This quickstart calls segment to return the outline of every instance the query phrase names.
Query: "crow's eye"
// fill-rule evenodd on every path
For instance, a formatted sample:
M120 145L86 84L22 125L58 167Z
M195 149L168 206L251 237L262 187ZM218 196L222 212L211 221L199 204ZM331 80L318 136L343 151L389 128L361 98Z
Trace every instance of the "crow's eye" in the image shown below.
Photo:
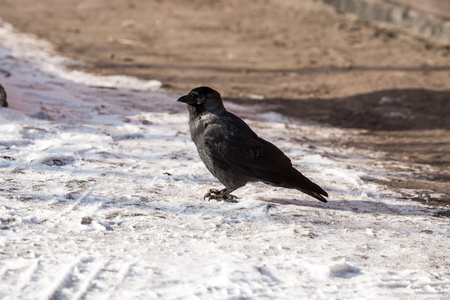
M202 104L205 100L206 99L205 96L197 96L196 99L196 103L198 104Z

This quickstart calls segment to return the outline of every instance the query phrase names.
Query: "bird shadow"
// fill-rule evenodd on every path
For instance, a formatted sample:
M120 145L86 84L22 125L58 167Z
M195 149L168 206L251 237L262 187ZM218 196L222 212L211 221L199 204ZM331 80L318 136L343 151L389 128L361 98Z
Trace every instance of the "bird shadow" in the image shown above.
M326 203L316 202L318 201L303 200L279 198L273 198L271 199L259 199L269 204L290 205L313 208L317 209L343 211L350 211L356 214L390 215L417 216L417 215L443 217L447 214L440 209L439 209L406 203L400 203L400 199L398 204L387 203L380 201L372 200L374 201L360 200L331 200Z

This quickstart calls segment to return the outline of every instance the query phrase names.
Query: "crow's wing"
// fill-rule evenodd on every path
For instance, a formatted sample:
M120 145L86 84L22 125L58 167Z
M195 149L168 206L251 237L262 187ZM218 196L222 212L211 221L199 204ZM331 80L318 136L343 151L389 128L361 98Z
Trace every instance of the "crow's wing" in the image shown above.
M204 138L204 142L210 156L217 166L225 170L231 168L239 171L249 176L256 176L263 171L275 172L290 168L292 168L291 160L278 148L271 143L257 136L244 121L234 115L230 114L226 120L222 119L220 124L211 124L205 132Z

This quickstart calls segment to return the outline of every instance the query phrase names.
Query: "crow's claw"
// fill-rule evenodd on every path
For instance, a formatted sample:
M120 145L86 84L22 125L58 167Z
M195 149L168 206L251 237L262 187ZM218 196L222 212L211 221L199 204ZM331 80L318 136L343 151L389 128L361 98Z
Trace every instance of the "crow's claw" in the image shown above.
M204 200L208 200L209 201L213 200L220 201L224 201L232 203L236 203L239 201L235 200L238 198L235 196L230 194L226 194L224 190L208 189L204 195L203 196Z
M238 197L234 195L228 194L229 195L224 195L221 199L224 201L231 203L238 203L238 201L236 200Z
M218 200L218 196L220 196L220 191L215 189L207 189L205 193L203 195L204 200L208 200L209 201L214 200Z

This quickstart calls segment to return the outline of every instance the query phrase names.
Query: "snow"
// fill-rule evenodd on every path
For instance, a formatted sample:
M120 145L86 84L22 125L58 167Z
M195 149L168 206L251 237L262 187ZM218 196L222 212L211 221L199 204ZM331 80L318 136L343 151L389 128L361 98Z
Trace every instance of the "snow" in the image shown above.
M351 138L353 131L300 122L275 113L255 116L244 107L225 103L229 109L246 118L257 133L276 144L288 154L299 169L330 192L330 201L324 204L296 191L259 184L250 184L234 193L240 198L237 204L204 201L201 196L206 189L221 187L202 164L189 137L186 107L176 102L178 96L157 89L160 83L121 76L103 77L65 69L68 60L53 53L49 44L34 37L17 32L8 24L0 23L0 69L8 71L12 76L0 78L8 94L9 108L0 110L0 298L5 299L292 299L445 299L450 296L449 219L436 217L437 209L402 197L372 179L387 179L387 173L376 154L324 143L331 136ZM389 176L405 177L407 172L396 174L389 170Z

